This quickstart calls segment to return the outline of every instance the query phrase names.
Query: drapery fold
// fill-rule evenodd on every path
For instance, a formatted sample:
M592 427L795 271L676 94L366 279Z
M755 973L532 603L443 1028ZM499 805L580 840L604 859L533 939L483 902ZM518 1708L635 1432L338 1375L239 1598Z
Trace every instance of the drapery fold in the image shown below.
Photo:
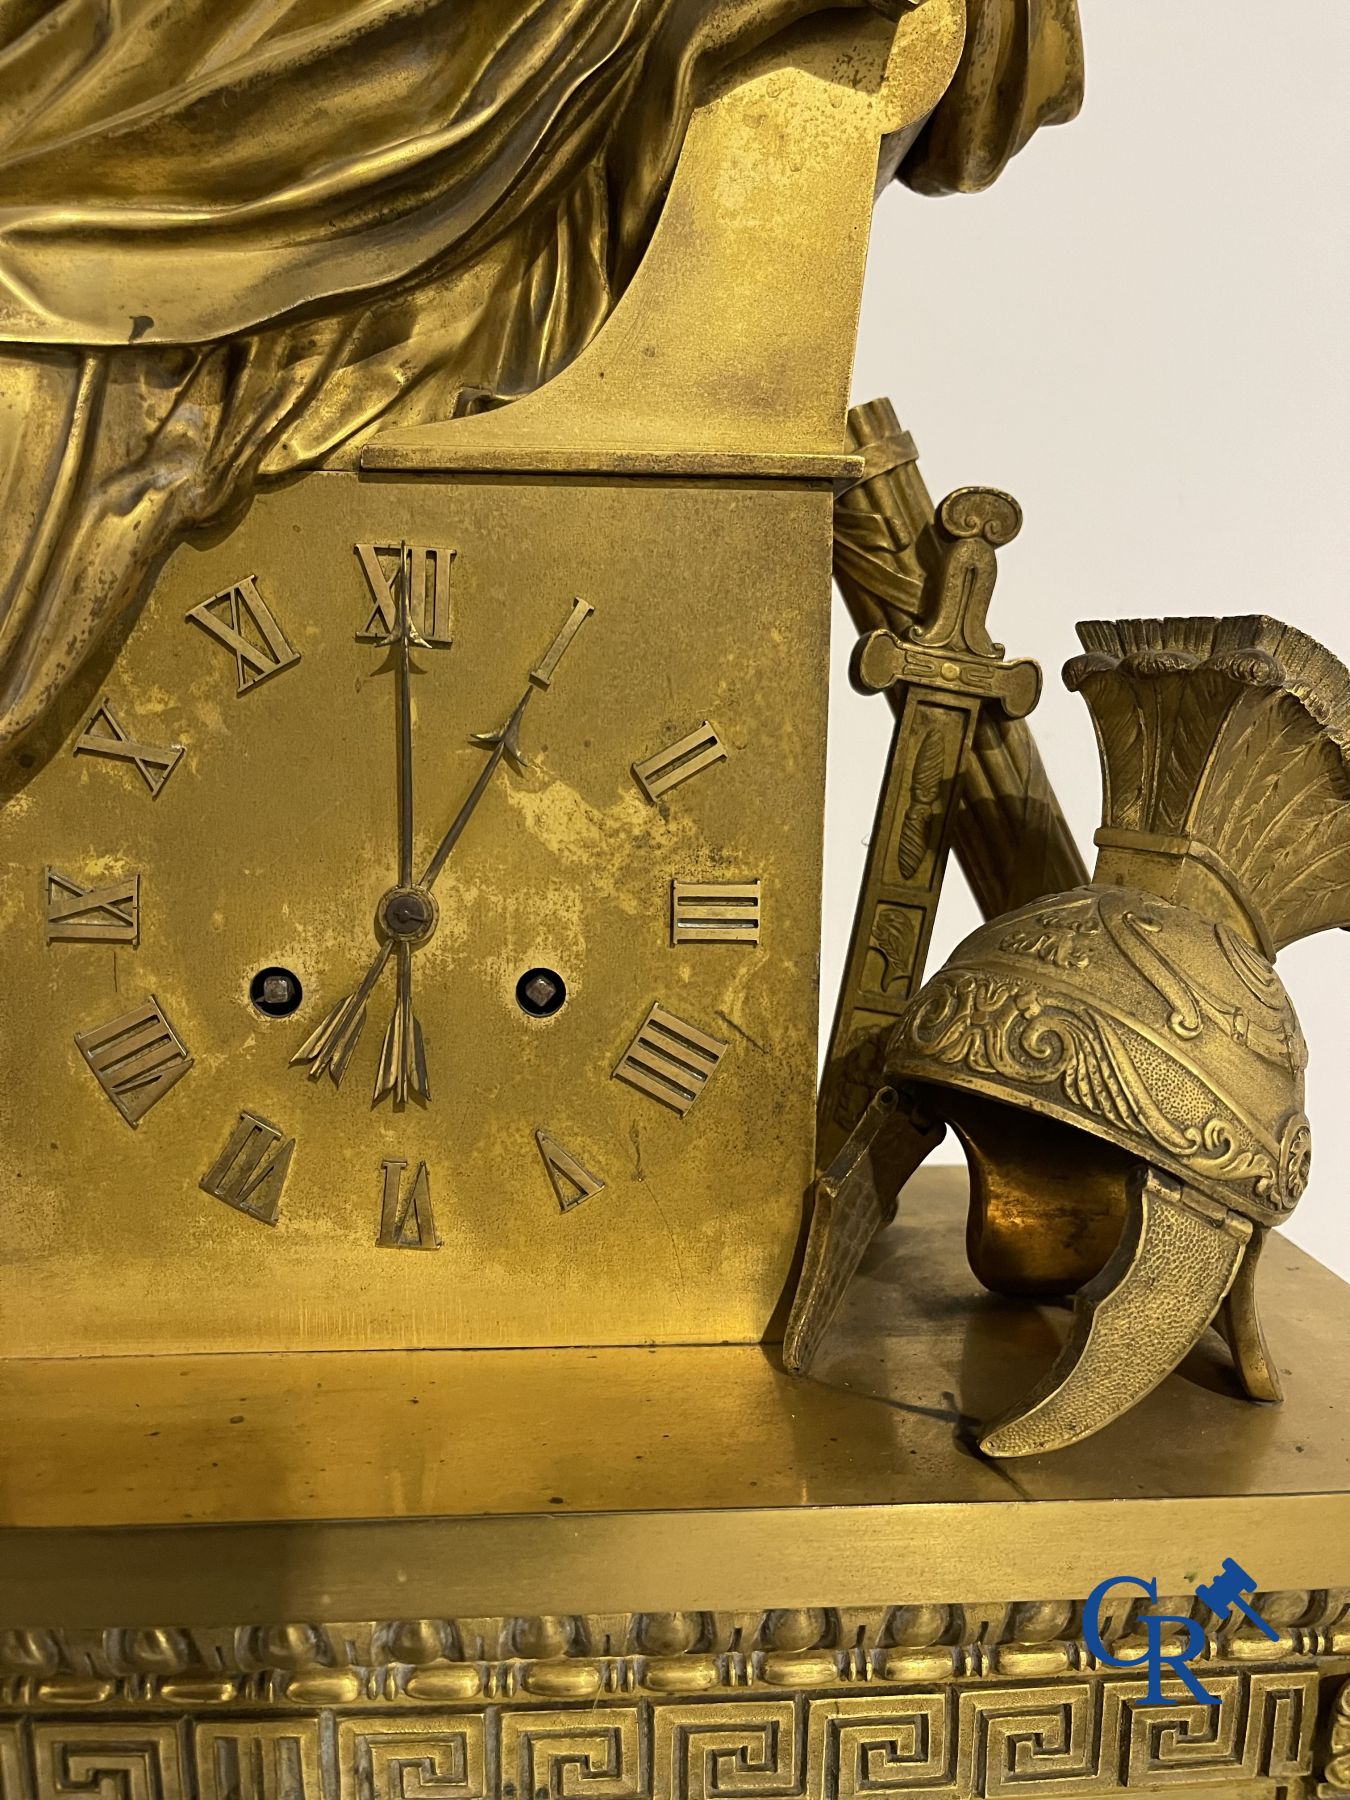
M1071 120L1081 107L1084 81L1083 48L1076 0L967 0L967 35L959 67L949 89L899 171L899 179L926 195L972 192L989 186L1039 127Z
M0 751L16 743L134 607L157 560L193 529L225 520L262 486L310 467L350 464L373 430L449 417L475 392L507 399L534 390L572 360L599 331L645 250L703 72L826 4L826 0L113 0L0 0ZM900 175L918 186L959 186L998 157L991 138L1005 132L1004 159L1055 106L1041 93L1054 62L1032 46L1067 30L1069 0L969 0L978 43Z

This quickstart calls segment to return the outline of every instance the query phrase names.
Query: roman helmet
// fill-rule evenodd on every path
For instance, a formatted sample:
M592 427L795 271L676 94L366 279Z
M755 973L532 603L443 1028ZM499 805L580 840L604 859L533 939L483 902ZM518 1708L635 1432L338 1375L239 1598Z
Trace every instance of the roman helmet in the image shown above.
M1305 1040L1273 959L1290 941L1350 922L1350 673L1313 639L1268 617L1095 622L1078 628L1085 652L1066 665L1065 682L1089 702L1104 772L1103 821L1092 883L1009 912L976 930L906 1006L889 1045L889 1078L959 1133L971 1168L970 1261L987 1286L1014 1292L1077 1291L1073 1328L1056 1364L1023 1404L985 1434L982 1447L996 1457L1042 1453L1086 1438L1140 1400L1179 1363L1220 1311L1241 1381L1252 1399L1281 1397L1256 1310L1255 1268L1267 1230L1290 1214L1308 1183L1310 1136L1304 1109Z

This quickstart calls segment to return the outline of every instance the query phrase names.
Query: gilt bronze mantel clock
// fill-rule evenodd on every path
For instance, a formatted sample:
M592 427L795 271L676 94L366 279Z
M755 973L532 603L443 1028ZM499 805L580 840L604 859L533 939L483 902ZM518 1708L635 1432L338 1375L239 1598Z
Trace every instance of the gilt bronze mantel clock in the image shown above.
M7 1202L28 1250L8 1336L25 1353L759 1339L783 1288L810 1169L820 868L828 490L785 482L332 473L260 500L224 543L177 553L97 693L32 780L7 838L11 1003L27 1049L6 1099L5 1139L30 1171Z
M993 590L1024 521L1012 495L965 485L934 506L889 404L847 408L872 200L893 175L928 194L984 187L1038 128L1076 111L1082 69L1074 0L538 0L171 4L0 11L0 1558L0 1800L822 1800L887 1793L957 1800L1153 1791L1297 1800L1350 1796L1350 1506L1344 1440L1307 1384L1263 1410L1234 1395L1192 1282L1188 1367L1008 1468L979 1441L1065 1338L1055 1307L978 1297L963 1258L964 1173L915 1167L969 1111L920 1038L942 980L923 966L948 861L971 880L1001 974L1006 916L1096 896L1026 723L1041 687ZM1027 1080L993 1094L970 1238L989 1287L1081 1296L1071 1346L1109 1320L1108 1375L1135 1355L1113 1282L1135 1135L1105 1133L1096 1184L1067 1193L1075 1150L1043 1146ZM818 1041L831 577L860 632L851 674L897 716L833 1034ZM1135 1653L1157 1622L1133 1596L1085 1612L1102 1577L1128 1568L1191 1620L1225 1557L1257 1573L1262 1624L1210 1620L1200 1634L1212 1711L1151 1697ZM1291 667L1236 650L1272 758L1293 730L1329 794L1345 765L1344 669ZM1345 1375L1345 1288L1276 1241L1263 1255L1264 1308L1293 1356ZM1090 676L1216 690L1205 657L1166 666L1130 651ZM1249 1393L1265 1354L1249 1286L1226 1309ZM1213 833L1174 852L1193 871L1225 849ZM1160 742L1170 701L1127 744Z

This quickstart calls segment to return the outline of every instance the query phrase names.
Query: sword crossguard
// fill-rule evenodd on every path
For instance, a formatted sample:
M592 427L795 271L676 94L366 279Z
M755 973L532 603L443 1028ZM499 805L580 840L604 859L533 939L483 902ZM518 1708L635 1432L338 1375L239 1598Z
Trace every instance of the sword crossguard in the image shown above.
M930 619L899 634L881 628L862 638L855 649L852 674L856 687L874 693L901 682L926 686L997 703L1008 718L1023 718L1035 707L1041 691L1039 666L1027 659L1005 663L1003 647L989 637L986 621L997 576L996 548L1013 540L1020 529L1023 515L1015 499L999 490L973 487L955 490L940 504L932 532L940 567L936 602Z
M980 656L952 649L933 650L910 635L903 639L882 628L861 639L855 649L851 672L854 685L866 692L878 692L898 683L928 687L995 703L1008 718L1020 719L1032 711L1040 697L1042 679L1039 664L1028 658L1004 663L1000 654Z

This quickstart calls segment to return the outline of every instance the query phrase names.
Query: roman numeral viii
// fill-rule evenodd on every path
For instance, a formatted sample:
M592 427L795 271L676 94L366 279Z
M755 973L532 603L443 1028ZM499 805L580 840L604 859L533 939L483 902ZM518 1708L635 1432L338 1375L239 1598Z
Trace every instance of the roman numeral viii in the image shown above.
M193 1058L152 994L142 1004L108 1022L76 1035L75 1043L101 1088L128 1124L135 1128L143 1117L192 1068Z
M45 942L86 942L119 943L135 947L139 940L139 873L124 876L108 884L87 888L49 866L46 872Z
M189 611L185 618L203 629L234 656L238 697L300 661L259 591L254 576L247 576Z

